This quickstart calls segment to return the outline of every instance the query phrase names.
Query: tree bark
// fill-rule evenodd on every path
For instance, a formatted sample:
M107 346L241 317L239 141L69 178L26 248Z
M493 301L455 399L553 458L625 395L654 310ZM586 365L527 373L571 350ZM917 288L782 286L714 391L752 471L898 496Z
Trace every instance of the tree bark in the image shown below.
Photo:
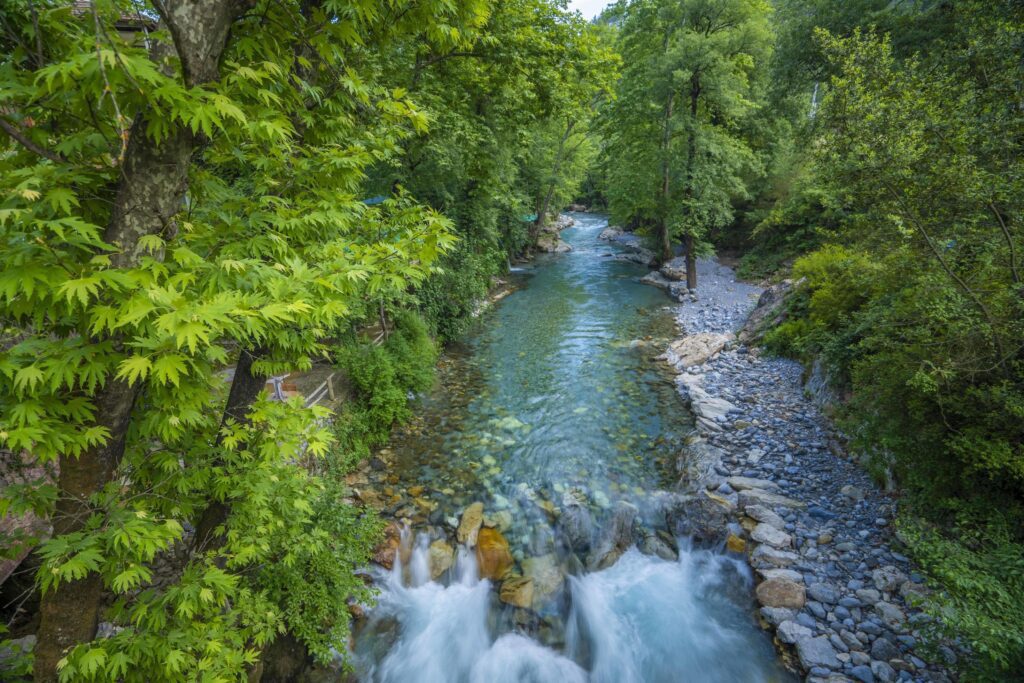
M674 93L670 90L664 107L663 122L663 132L661 145L662 167L661 200L659 230L659 260L664 264L673 258L673 254L670 231L668 221L670 186L670 169L671 119L674 107Z
M691 129L689 134L687 154L687 179L686 196L691 205L694 197L694 175L696 159L696 136L698 124L697 117L701 87L699 71L695 71L691 78L690 99L690 119ZM687 288L692 291L697 288L697 278L694 229L691 211L691 223L688 227L685 242L686 276Z
M158 234L168 240L176 234L174 217L181 208L187 186L188 169L196 141L189 129L175 125L159 145L146 138L147 114L143 113L133 123L115 201L104 239L119 249L111 256L114 267L135 268L144 253L139 243L144 236ZM94 511L89 498L112 480L122 458L132 410L140 388L109 377L103 388L93 397L98 423L108 428L110 435L105 444L86 450L77 457L65 455L60 458L59 496L54 517L54 536L80 531ZM95 637L103 591L102 577L92 572L81 580L63 583L43 596L35 653L34 676L36 681L57 681L57 664L69 648ZM185 83L193 87L219 78L219 63L231 25L242 3L217 0L165 0L154 2L171 34L182 66ZM152 58L158 61L164 50L155 47Z

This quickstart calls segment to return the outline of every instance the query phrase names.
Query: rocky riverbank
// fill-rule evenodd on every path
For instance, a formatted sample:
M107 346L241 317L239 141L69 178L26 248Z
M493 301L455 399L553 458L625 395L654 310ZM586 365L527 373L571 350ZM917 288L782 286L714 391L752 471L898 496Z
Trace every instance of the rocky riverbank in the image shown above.
M912 606L928 589L902 553L892 524L897 507L847 455L829 420L804 391L802 367L796 362L766 356L738 342L735 336L757 305L762 289L736 281L731 270L711 260L699 261L697 300L685 299L678 312L678 323L686 335L672 344L664 357L678 370L677 385L697 416L697 435L690 447L689 480L702 506L733 519L726 547L746 554L759 580L756 590L763 625L774 632L777 647L812 681L950 681L942 661L924 661L920 630L927 618ZM954 658L952 649L941 648L941 658Z

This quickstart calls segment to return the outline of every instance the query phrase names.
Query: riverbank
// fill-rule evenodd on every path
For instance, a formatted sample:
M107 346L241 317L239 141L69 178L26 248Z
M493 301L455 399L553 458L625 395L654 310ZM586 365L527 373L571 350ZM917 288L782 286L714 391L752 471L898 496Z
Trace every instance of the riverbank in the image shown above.
M756 306L760 288L737 281L732 270L711 260L698 262L698 297L681 303L676 318L685 336L673 343L665 358L677 368L679 391L693 404L699 437L691 449L715 457L697 485L736 522L727 547L745 553L759 580L756 590L763 625L774 633L777 648L806 674L809 681L950 681L941 663L924 661L921 632L926 617L911 605L927 589L899 548L893 525L897 502L880 491L845 451L829 420L804 392L802 367L794 361L766 356L735 341L734 336ZM952 650L943 649L943 657L954 657Z

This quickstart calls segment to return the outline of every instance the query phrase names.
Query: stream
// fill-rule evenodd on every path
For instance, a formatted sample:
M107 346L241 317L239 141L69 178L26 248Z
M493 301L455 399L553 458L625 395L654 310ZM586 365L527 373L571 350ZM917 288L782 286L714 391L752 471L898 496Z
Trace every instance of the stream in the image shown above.
M376 606L355 626L353 653L358 679L375 682L548 682L789 681L767 637L755 624L750 571L742 561L673 537L666 525L664 502L677 487L676 458L694 423L677 393L669 369L655 359L676 335L671 301L659 290L638 282L648 269L622 259L619 248L597 239L607 220L594 214L572 214L577 224L561 233L572 252L543 256L512 274L516 290L484 315L467 338L444 355L437 388L417 401L416 416L377 456L386 474L380 495L396 503L384 516L405 521L393 566L374 576L381 592Z

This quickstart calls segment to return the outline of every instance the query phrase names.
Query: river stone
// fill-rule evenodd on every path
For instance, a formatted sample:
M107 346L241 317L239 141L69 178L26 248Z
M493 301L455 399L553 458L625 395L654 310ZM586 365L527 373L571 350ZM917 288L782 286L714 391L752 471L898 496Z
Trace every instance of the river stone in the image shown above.
M534 600L534 583L532 579L520 576L513 576L507 578L502 581L499 593L500 600L507 604L522 608L531 608Z
M671 344L668 349L667 356L670 363L680 369L703 364L722 349L733 338L733 334L705 333L689 335Z
M793 644L802 638L810 638L813 634L810 629L791 620L786 620L779 624L777 628L777 636L782 643Z
M852 485L846 485L840 488L840 493L844 496L852 500L857 501L863 500L864 494L860 488Z
M618 559L633 543L633 530L638 512L638 507L624 501L618 501L615 506L611 521L604 531L597 546L591 554L588 563L592 570L600 570L612 566Z
M482 502L474 502L464 510L457 532L457 539L459 543L464 544L470 548L474 547L477 543L478 535L481 529L483 522L483 516L484 506Z
M678 560L678 552L675 547L652 530L645 528L641 532L641 538L638 544L638 549L643 553L647 555L656 556L669 561L674 561Z
M830 669L836 669L840 665L834 649L827 636L820 636L815 638L807 637L800 638L796 642L797 653L802 666L808 670L814 667L822 667Z
M707 420L714 424L715 420L724 417L732 411L736 410L736 406L729 402L723 399L710 396L707 392L695 386L690 388L689 395L692 410L698 416Z
M776 627L786 621L794 619L795 615L794 610L786 608L766 607L760 607L760 613L765 620Z
M740 491L738 499L740 507L745 509L750 506L764 505L774 507L780 506L794 509L806 507L804 503L782 495L773 493L759 489L747 489L749 490Z
M564 578L554 553L540 556L528 558L523 561L523 574L533 581L533 591L534 607L538 606L559 590L563 586Z
M759 522L767 524L781 530L785 528L785 522L783 518L764 505L748 505L745 511L746 515Z
M782 579L770 579L758 584L756 591L757 599L763 606L799 609L803 607L806 599L804 586L795 582Z
M778 579L790 581L798 583L804 583L804 576L799 572L795 570L780 568L774 569L759 569L758 573L764 580L773 579Z
M559 525L562 535L570 549L576 552L585 552L590 549L594 532L594 522L582 493L577 490L570 490L563 495L562 504L562 514L559 520Z
M885 592L890 592L897 589L907 579L906 575L894 566L888 565L871 571L872 580L877 590Z
M768 524L762 523L757 525L751 533L751 537L755 542L766 544L779 549L790 547L792 543L792 537L788 534Z
M753 560L766 562L777 567L786 567L796 562L800 559L797 554L787 551L776 549L770 546L762 544L755 549L751 556Z
M874 609L884 623L890 628L895 630L900 628L904 623L906 619L905 615L899 607L891 603L883 601L879 601L874 604Z
M392 568L400 547L401 529L397 522L392 521L384 528L384 537L374 550L371 558L373 562L387 569Z
M769 480L740 476L727 477L727 483L734 489L739 490L760 489L774 492L779 490L779 485Z
M454 563L454 549L443 539L437 539L430 544L428 551L430 572L432 580L436 580L447 571L451 568Z
M835 604L838 600L838 594L834 588L824 583L815 583L808 586L807 593L813 600L827 604Z
M726 539L726 548L729 552L740 553L744 552L746 548L746 541L735 534L730 533Z
M478 534L476 552L479 570L481 578L485 578L493 580L499 580L510 570L513 564L513 559L509 549L509 543L497 529L481 528Z
M696 542L717 543L726 534L728 521L727 514L729 510L727 500L725 506L720 502L719 497L704 491L693 497L677 496L672 499L672 505L665 511L667 527L678 537L692 537Z

